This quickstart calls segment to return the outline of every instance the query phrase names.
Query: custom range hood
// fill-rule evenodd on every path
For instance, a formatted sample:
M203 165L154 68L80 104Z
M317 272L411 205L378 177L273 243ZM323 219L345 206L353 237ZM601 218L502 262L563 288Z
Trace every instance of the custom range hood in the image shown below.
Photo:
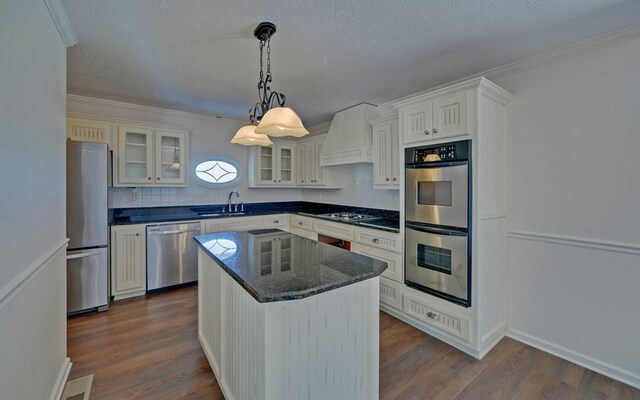
M320 153L320 166L330 166L357 163L373 163L372 150L372 126L368 123L379 116L376 106L366 103L361 103L336 113L332 121L327 135Z

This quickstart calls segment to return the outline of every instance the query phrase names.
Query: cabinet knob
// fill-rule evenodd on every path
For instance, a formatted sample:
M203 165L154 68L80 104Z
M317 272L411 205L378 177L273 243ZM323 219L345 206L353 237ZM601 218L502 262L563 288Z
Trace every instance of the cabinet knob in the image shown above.
M298 225L303 225L303 223L304 222L300 221L299 220Z
M157 177L158 182L160 179L160 177Z
M429 130L425 130L424 133L425 135L429 135L430 131L429 133Z
M373 237L372 242L377 244L380 243L380 239L376 238L374 238Z
M433 312L428 312L427 315L427 317L432 318L430 319L436 320L436 321L440 319L439 315Z
M434 134L438 132L439 131L435 128L434 127L433 132Z
M276 181L277 180L273 180L274 184Z
M281 182L281 180L278 180L278 182Z
M393 177L392 180L395 181L397 180L396 177Z
M302 183L304 183L304 180L301 180Z
M388 181L391 179L387 178L384 180Z
M149 182L152 178L150 177L148 177Z
M274 220L273 222L274 224L278 224L279 222L279 220Z
M136 233L136 236L140 236L140 234L138 233Z

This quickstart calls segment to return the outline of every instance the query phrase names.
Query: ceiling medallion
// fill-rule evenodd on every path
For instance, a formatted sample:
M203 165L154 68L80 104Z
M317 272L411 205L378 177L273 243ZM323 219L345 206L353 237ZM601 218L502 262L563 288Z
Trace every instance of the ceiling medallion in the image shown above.
M245 145L256 145L267 146L273 144L268 136L277 137L289 136L300 137L308 134L297 114L291 108L285 107L286 96L282 93L271 91L272 76L270 66L270 41L276 30L276 26L269 22L261 22L254 31L254 36L259 40L260 60L260 71L258 87L259 100L249 111L249 117L251 124L241 127L230 142ZM265 44L267 53L266 68L266 75L263 71L263 56Z

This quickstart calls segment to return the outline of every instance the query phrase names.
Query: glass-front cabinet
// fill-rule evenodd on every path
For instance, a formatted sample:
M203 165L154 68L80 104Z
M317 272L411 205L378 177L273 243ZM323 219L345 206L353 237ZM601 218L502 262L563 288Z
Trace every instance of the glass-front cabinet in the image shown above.
M291 186L295 184L295 144L285 143L274 143L271 147L253 146L250 150L250 162L253 164L250 169L249 182L251 187L260 186Z
M114 186L146 186L150 185L181 186L186 185L186 177L185 168L187 164L187 132L167 129L154 129L149 127L129 125L118 125L117 173L114 180Z

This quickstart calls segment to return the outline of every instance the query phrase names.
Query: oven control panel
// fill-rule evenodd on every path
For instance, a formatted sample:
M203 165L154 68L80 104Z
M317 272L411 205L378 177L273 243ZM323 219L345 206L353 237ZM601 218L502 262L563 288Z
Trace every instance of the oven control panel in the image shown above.
M459 161L468 160L470 140L457 142L409 149L407 149L406 157L407 163L420 163L446 161Z

